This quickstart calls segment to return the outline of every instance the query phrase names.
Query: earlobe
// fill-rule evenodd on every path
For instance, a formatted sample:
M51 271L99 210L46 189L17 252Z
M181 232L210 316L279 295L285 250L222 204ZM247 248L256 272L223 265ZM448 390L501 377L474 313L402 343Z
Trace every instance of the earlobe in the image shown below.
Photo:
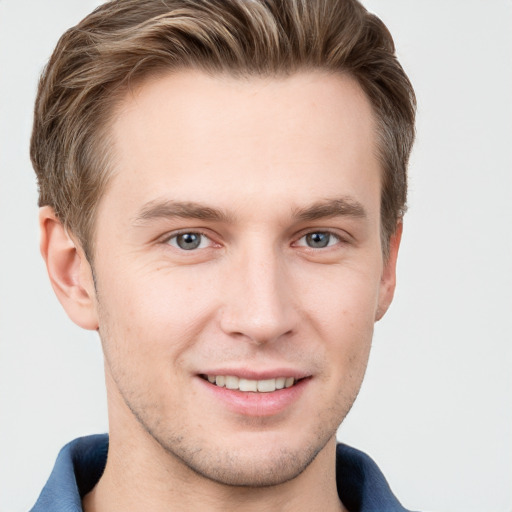
M403 223L399 222L394 233L390 236L389 250L389 254L387 259L384 263L379 292L379 299L375 317L375 321L379 321L384 315L388 309L392 301L396 285L396 266L398 254L403 228Z
M47 267L48 274L53 288L59 301L72 321L84 329L96 330L98 326L95 290L91 268L82 249L70 236L50 206L40 207L39 217L40 233L40 250Z

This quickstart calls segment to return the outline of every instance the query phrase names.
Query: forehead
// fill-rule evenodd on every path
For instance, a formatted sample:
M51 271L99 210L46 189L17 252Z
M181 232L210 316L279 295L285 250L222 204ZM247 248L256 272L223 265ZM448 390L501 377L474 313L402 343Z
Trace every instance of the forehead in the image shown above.
M135 189L138 201L148 201L166 193L173 195L173 199L189 201L234 200L235 196L257 197L263 194L282 202L286 196L292 196L299 207L309 196L350 195L353 187L380 188L380 172L375 150L375 124L371 106L357 82L347 75L318 72L304 72L286 77L263 77L236 78L226 75L211 76L199 71L186 70L151 79L130 92L121 103L112 126L115 160L114 188L125 188L123 196L127 201Z

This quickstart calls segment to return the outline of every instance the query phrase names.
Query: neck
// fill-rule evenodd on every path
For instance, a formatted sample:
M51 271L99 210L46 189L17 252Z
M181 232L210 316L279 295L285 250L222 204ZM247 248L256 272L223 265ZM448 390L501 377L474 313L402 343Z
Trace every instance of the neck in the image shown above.
M247 512L273 510L303 512L318 510L329 512L346 511L338 498L335 476L335 438L331 439L309 466L300 475L289 481L278 485L265 487L235 487L221 484L197 474L164 450L151 438L140 444L140 435L130 438L137 439L137 444L118 435L111 431L108 459L104 473L97 485L83 500L84 512L116 512L120 511L141 512L149 510L156 512L172 510L178 512L197 512L205 510L213 512L224 512L228 510ZM151 437L144 431L146 438Z

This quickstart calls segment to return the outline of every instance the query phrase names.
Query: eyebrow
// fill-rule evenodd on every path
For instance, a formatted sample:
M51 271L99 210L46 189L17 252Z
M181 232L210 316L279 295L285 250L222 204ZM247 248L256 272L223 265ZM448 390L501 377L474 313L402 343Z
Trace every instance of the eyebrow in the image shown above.
M294 211L294 216L302 221L311 221L325 218L340 217L348 217L361 218L363 219L367 217L366 211L361 203L349 197L343 197L339 198L335 198L319 201L308 207L296 209Z
M144 224L148 221L165 218L185 218L201 220L225 222L230 221L230 216L221 210L198 203L185 201L164 200L162 201L152 201L143 206L133 220L133 224L138 225Z
M145 204L133 220L133 225L143 225L152 220L157 219L182 218L202 220L228 223L233 221L233 217L224 211L210 206L195 202L168 200L155 200ZM311 221L325 218L340 217L366 218L367 214L361 203L349 197L342 197L318 201L312 205L302 208L295 208L292 212L293 217L301 221Z

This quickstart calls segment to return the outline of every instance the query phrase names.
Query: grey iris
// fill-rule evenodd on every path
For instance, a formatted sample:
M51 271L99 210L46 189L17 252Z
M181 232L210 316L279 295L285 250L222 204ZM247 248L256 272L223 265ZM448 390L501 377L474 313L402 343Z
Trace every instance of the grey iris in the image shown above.
M176 238L176 242L179 247L184 250L191 250L195 249L200 246L201 240L201 235L197 233L185 233L177 236Z
M330 239L330 233L320 232L310 233L310 234L306 235L306 242L309 247L316 248L322 248L326 247L329 243Z

